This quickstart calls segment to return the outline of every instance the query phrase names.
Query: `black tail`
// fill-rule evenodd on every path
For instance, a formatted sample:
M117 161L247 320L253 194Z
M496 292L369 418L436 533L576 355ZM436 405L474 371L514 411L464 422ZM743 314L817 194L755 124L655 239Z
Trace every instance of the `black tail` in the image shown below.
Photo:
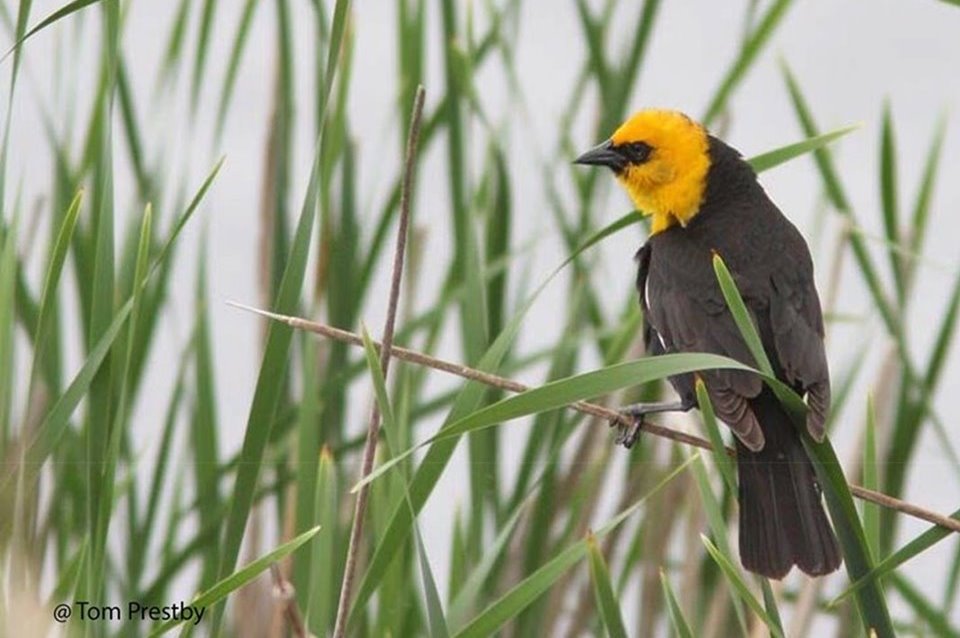
M765 437L765 446L759 453L752 452L737 440L740 514L739 544L742 564L748 570L770 578L782 579L795 564L804 572L812 576L828 574L839 567L841 559L838 543L822 506L819 486L816 481L813 467L803 447L798 431L770 390L766 388L751 404Z

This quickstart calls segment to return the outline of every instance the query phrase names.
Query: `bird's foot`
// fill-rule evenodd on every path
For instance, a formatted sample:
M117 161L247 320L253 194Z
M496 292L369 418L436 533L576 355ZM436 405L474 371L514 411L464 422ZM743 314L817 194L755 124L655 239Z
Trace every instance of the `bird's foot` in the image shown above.
M627 449L631 449L639 439L644 421L644 414L635 414L628 408L620 411L621 418L616 421L617 433L615 440L615 445L622 445Z
M622 418L617 421L618 434L615 443L629 449L637 442L647 415L665 412L679 411L684 412L692 408L696 404L691 401L676 401L674 402L636 403L622 407L618 411Z

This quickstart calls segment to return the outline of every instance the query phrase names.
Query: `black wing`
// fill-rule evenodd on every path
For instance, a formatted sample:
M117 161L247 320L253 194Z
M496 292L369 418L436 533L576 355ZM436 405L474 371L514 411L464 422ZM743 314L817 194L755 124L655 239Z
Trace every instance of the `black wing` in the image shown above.
M751 365L756 365L724 301L713 272L710 252L671 230L657 235L642 248L638 255L639 266L637 283L649 328L645 333L646 341L657 340L661 352L705 352L724 355ZM764 445L763 433L748 402L762 391L762 380L755 375L738 370L709 370L701 373L718 417L725 422L750 449L759 450ZM681 395L693 391L692 376L684 375L670 380ZM648 342L648 351L655 351Z
M807 246L798 230L783 218L786 223L782 233L781 256L776 262L779 266L772 274L769 317L776 359L784 380L807 395L808 412L807 427L811 435L818 440L823 439L825 422L831 399L829 373L823 339L824 330L821 306L815 286L812 261Z
M821 439L830 402L830 382L823 340L823 319L814 280L812 259L801 234L751 179L748 197L739 195L726 201L715 194L712 210L704 210L687 228L673 227L651 237L637 256L640 266L637 283L653 343L648 343L648 352L659 342L663 352L707 352L725 355L752 366L757 366L726 306L711 263L714 251L724 258L753 317L777 376L806 396L809 409L807 427L813 437ZM759 449L763 444L763 437L748 403L762 390L762 381L755 375L730 369L702 373L718 416L727 423L748 447ZM679 392L692 386L692 380L671 379Z

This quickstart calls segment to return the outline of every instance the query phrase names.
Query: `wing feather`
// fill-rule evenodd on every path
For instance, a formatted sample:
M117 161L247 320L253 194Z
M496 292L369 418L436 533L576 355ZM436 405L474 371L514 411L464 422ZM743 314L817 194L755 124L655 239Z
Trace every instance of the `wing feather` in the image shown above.
M773 275L770 309L770 323L778 362L785 380L806 393L808 406L807 429L816 440L822 440L831 399L829 373L823 338L824 332L821 308L814 282L812 268L806 246L802 243L802 250L808 261L808 267L797 269L791 272L778 272Z
M704 352L724 355L751 365L755 363L720 295L719 287L702 277L672 277L650 260L650 249L641 249L638 258L640 265L637 285L652 333L657 335L662 344L652 344L665 352ZM707 388L717 416L729 426L745 445L754 450L762 449L764 441L762 431L748 403L762 391L762 381L757 375L735 370L708 370L700 373ZM680 395L692 391L692 379L687 378L670 379Z

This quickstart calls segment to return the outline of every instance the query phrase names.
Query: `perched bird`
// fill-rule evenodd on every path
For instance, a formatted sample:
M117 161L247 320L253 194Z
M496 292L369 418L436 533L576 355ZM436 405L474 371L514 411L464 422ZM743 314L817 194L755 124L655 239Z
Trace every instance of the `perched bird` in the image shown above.
M804 397L809 408L805 428L817 441L822 440L830 398L829 376L823 341L824 327L810 253L802 235L767 196L751 166L735 150L682 113L665 110L643 110L630 117L609 139L576 159L577 164L608 166L640 212L652 217L650 237L635 255L638 263L637 287L644 316L644 338L648 353L708 352L727 356L752 366L757 366L724 300L711 262L714 252L724 259L754 320L776 376ZM773 393L756 374L734 370L712 370L700 372L716 414L736 435L739 488L739 545L742 564L747 570L775 579L783 578L794 565L813 577L836 571L841 561L837 540L822 506L820 489L798 429ZM629 447L635 440L645 414L669 411L687 411L697 406L693 373L669 378L680 401L629 406L623 410L634 418L634 427L620 438Z

